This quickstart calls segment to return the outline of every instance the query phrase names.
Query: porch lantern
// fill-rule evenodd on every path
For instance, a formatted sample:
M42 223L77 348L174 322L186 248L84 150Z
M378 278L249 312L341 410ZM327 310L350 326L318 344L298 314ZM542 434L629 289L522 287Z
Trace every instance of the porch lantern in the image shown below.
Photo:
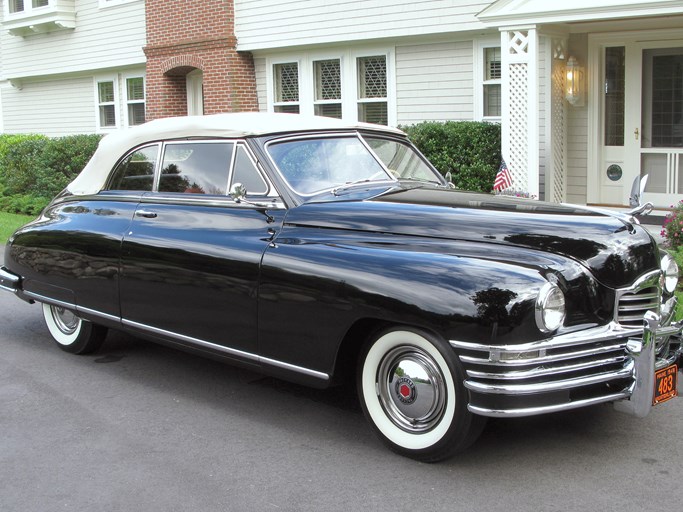
M584 76L584 71L582 66L580 66L576 58L570 55L566 65L566 91L565 98L572 106L584 106L585 87Z

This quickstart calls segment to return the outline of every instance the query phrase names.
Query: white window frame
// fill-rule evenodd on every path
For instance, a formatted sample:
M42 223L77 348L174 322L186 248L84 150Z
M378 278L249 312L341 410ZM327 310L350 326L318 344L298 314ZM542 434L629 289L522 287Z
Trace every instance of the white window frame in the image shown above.
M124 126L129 127L131 126L128 111L128 106L131 104L138 104L142 103L146 108L146 102L147 98L146 93L146 78L144 74L140 73L130 73L122 75L122 83L121 83L123 91L123 112ZM143 100L130 100L128 97L128 92L127 81L130 79L135 79L137 78L141 78L143 82Z
M314 115L315 89L314 61L340 59L342 87L342 119L352 123L358 122L358 85L357 58L386 55L387 63L387 103L388 125L396 127L397 122L395 66L395 53L393 47L379 46L363 48L356 50L330 50L315 52L304 52L293 54L283 54L272 57L266 59L266 82L267 112L274 112L274 64L297 62L299 67L299 113L306 115Z
M493 80L485 80L486 66L485 50L488 48L499 48L502 52L500 38L489 38L485 39L476 40L474 46L474 59L473 57L475 78L474 83L475 112L476 120L500 123L503 116L484 116L484 85L501 85L501 96L502 94L502 71L501 74L501 79Z
M387 118L389 126L395 126L395 119L393 125L391 119L391 114L392 110L390 102L390 98L395 97L395 93L392 94L392 89L390 85L391 76L394 74L389 71L393 68L390 62L390 55L386 52L364 52L354 54L352 63L354 71L354 88L355 106L354 106L356 121L358 121L358 108L361 103L374 103L387 102ZM387 96L383 98L360 98L359 90L360 88L360 77L358 73L358 61L363 58L372 57L382 57L383 55L386 60L386 71L387 79L386 90Z
M311 59L312 97L314 113L316 105L336 104L340 104L343 119L344 115L344 97L346 86L345 88L344 74L344 59L341 57L331 57L329 58L317 58ZM315 68L317 62L322 62L325 61L338 61L340 69L340 99L320 100L316 99L316 93L317 85Z
M269 112L275 112L275 107L277 106L298 105L300 114L304 113L302 110L302 88L303 84L302 79L302 71L303 63L299 58L277 59L268 64L268 104ZM276 65L281 64L293 64L297 63L298 83L299 91L298 102L275 102L275 75L274 70Z
M119 98L119 80L118 75L102 75L94 78L94 97L96 125L97 132L104 133L118 129L121 125L121 116ZM113 105L115 114L115 126L102 126L100 120L100 107L104 105ZM99 96L99 83L113 82L114 101L112 102L101 103Z
M55 0L48 0L48 4L43 6L34 6L33 4L34 0L24 0L24 9L20 11L10 12L10 0L5 0L4 4L4 10L5 18L20 17L29 16L43 13L44 12L49 11L51 7L54 7Z

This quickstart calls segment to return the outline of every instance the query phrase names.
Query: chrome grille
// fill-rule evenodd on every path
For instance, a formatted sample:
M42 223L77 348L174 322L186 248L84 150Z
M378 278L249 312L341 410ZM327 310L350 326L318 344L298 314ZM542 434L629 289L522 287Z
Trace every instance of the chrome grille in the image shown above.
M615 321L623 327L636 328L642 328L645 313L649 310L659 314L661 303L661 290L659 280L660 272L656 271L648 274L640 278L632 287L627 289L617 290L617 301L615 309Z

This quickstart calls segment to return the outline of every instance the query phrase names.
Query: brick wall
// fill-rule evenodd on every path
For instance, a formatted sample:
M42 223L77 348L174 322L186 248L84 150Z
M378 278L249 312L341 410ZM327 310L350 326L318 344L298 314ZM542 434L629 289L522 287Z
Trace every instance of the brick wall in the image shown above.
M254 65L251 54L236 51L237 42L234 33L234 0L205 0L191 2L187 0L146 0L147 44L144 49L147 59L146 86L146 120L187 114L186 74L198 68L203 71L204 114L209 114L225 112L258 111Z

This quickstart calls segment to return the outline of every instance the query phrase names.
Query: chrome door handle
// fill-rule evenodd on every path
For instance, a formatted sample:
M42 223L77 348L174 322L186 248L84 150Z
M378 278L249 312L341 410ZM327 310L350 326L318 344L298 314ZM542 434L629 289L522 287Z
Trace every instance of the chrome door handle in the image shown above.
M152 211L144 210L140 210L136 211L135 215L139 217L150 218L155 218L157 217L157 213Z

